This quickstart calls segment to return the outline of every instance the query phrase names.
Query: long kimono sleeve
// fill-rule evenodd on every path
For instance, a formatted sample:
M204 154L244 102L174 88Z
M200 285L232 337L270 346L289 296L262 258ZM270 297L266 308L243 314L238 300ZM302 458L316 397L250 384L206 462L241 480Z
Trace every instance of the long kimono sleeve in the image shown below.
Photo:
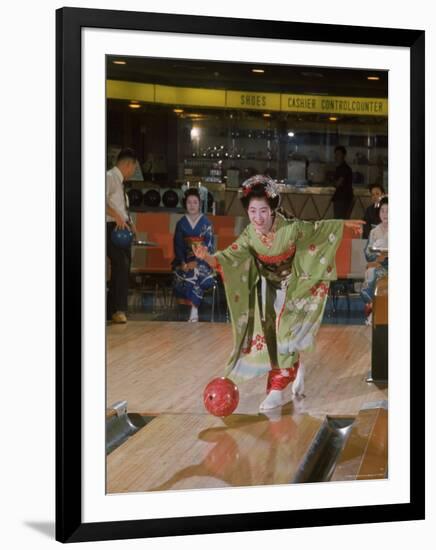
M213 230L211 223L209 221L207 228L207 230L204 235L204 245L205 245L207 249L209 254L213 254L215 251L214 243Z
M297 221L296 250L293 267L297 278L313 281L330 280L334 280L337 278L335 257L343 235L344 220L323 220L314 222L302 221Z
M222 251L218 252L214 255L218 263L217 269L221 274L223 281L232 324L234 346L228 362L225 374L236 382L266 372L269 367L269 361L265 360L265 364L252 365L246 364L242 358L245 356L247 348L251 343L254 332L260 333L261 327L256 286L259 279L259 275L249 240L248 231L246 228L234 243Z
M174 251L175 258L173 262L173 266L176 266L186 262L186 249L184 241L181 227L180 222L178 222L175 229L174 237L173 241Z
M303 351L310 351L314 349L316 335L321 324L329 289L330 281L337 278L335 260L336 253L343 236L343 220L327 220L314 222L295 221L296 226L294 235L296 250L293 265L293 274L287 286L285 304L278 328L277 340L278 360L280 368L288 368L295 353Z
M242 263L250 259L252 256L250 249L247 229L245 229L235 241L225 249L216 252L214 256L218 264L218 269L223 277L223 281L232 277L232 273L239 268L241 268Z

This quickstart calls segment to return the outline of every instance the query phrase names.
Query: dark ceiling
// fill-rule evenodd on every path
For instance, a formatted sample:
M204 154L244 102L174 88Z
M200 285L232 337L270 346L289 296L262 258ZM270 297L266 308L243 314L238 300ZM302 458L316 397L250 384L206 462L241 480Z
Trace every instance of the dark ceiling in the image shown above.
M276 65L195 60L137 57L107 56L107 78L111 79L162 84L166 85L284 93L317 94L343 96L387 98L388 86L388 72L368 69L347 69L286 65ZM253 68L264 69L265 73L252 73ZM125 65L113 64L115 60L126 61ZM368 80L367 76L378 76L380 80Z

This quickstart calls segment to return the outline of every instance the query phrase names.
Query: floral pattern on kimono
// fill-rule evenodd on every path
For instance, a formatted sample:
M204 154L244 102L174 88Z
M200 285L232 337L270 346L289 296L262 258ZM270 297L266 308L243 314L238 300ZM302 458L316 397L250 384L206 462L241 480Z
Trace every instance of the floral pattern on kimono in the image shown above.
M204 291L213 286L215 282L214 272L206 262L195 257L193 250L194 244L201 244L206 247L209 253L213 255L214 249L212 225L205 215L201 215L196 224L192 227L186 215L180 219L176 225L174 236L174 248L175 258L172 263L174 270L174 279L173 283L174 293L177 299L181 302L198 307L203 297ZM181 264L190 262L195 262L196 266L186 271L181 269Z
M298 359L300 351L313 349L316 335L322 320L330 282L336 278L335 254L342 238L343 220L327 220L312 222L286 218L277 212L270 238L259 235L251 224L247 226L238 239L226 249L215 254L222 274L232 323L234 346L224 374L236 382L264 374L273 368L285 369L292 368Z

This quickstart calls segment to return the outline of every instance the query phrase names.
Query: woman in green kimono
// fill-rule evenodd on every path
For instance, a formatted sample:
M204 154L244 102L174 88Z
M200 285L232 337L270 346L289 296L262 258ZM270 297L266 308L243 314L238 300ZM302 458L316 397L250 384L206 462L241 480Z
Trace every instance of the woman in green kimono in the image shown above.
M300 361L300 352L313 349L317 332L321 323L328 292L330 281L336 279L335 255L342 237L344 225L353 229L357 234L361 234L363 221L326 220L311 222L288 218L278 210L280 199L276 183L268 177L256 175L243 183L241 200L250 220L249 224L233 244L211 256L205 247L196 247L195 255L205 260L222 274L232 325L234 346L224 375L236 383L268 373L267 396L260 406L261 411L275 408L285 404L284 389L293 381L293 394L302 394L304 387L303 367Z

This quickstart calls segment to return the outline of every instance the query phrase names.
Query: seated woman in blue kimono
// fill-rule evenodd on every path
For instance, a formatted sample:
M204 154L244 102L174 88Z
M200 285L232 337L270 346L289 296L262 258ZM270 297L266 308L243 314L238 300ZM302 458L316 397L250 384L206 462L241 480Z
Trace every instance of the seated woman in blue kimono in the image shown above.
M198 308L202 300L204 291L211 287L215 282L214 272L206 262L196 257L193 252L193 244L200 244L207 248L210 254L214 253L212 225L205 215L201 214L200 209L201 205L199 191L195 188L190 188L185 193L183 201L186 213L177 223L174 235L174 250L175 258L172 263L174 270L174 293L179 302L191 306L189 322L198 322Z
M361 296L366 305L365 310L367 317L367 324L371 324L372 318L372 305L377 281L388 274L388 197L384 196L380 201L380 205L378 213L380 223L370 232L367 244L364 251L367 262L369 263L365 274L365 280L361 290Z

